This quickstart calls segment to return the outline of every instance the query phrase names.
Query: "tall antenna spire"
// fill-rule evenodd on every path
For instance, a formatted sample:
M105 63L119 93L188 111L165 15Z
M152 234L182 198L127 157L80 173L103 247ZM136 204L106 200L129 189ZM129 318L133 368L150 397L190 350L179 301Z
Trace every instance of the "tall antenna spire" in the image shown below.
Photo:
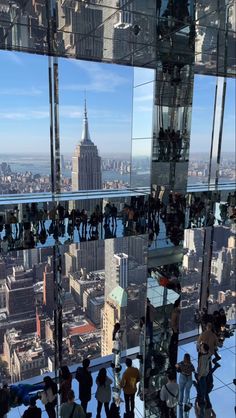
M87 109L86 94L86 89L84 92L84 118L87 118Z
M83 128L81 142L81 144L88 145L89 145L93 144L90 138L89 130L88 125L87 109L86 92L85 90L84 107L84 111Z

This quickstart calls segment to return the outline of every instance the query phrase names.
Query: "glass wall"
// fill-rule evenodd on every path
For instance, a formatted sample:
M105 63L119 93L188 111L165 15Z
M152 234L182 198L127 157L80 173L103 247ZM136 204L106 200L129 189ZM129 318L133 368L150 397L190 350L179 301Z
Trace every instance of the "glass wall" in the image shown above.
M14 52L0 51L1 70L0 91L0 112L1 130L0 137L1 145L0 168L0 194L14 194L47 192L51 192L50 139L50 119L49 96L48 58L46 57Z

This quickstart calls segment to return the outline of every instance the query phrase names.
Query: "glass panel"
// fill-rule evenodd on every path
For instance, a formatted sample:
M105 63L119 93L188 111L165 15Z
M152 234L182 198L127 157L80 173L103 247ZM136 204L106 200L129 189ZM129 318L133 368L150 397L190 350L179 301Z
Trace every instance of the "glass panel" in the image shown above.
M53 251L51 247L46 249L32 249L10 253L6 255L2 255L0 261L0 307L1 311L0 324L0 351L4 361L1 365L1 379L12 383L31 378L40 375L42 371L52 371L54 362L54 351L52 343L49 342L50 338L46 338L45 330L46 326L44 310L52 312L54 308L54 285L52 255ZM38 320L42 317L42 321Z
M136 187L150 187L150 181L151 171L150 173L151 165L151 159L152 139L142 139L132 140L132 160L131 183L131 187L135 188Z
M125 350L139 345L139 337L138 328L139 320L144 314L144 307L146 295L146 264L147 236L142 235L138 237L130 237L113 239L76 244L61 248L63 280L63 362L68 365L81 362L84 357L95 358L112 354L114 346L112 335L115 323L120 323L121 331L119 343L119 350ZM117 368L120 363L120 353L115 353L113 361Z
M104 188L124 188L130 185L131 124L133 69L120 66L110 66L103 64L61 59L59 63L59 86L60 104L59 108L61 145L62 179L62 187L64 191L92 190Z
M133 139L142 138L152 138L152 115L154 95L154 82L150 82L134 87L133 108L133 120L132 135Z
M194 93L193 98L192 119L191 136L190 145L189 165L188 178L188 186L196 184L203 184L208 181L209 160L211 144L213 122L214 110L214 102L215 94L216 78L208 76L199 76L195 75L194 82Z
M134 87L136 87L143 84L150 83L155 81L155 71L150 69L144 68L139 68L135 67L134 70Z
M48 79L48 57L12 52L0 51L1 68L0 93L0 112L1 128L0 139L1 145L0 168L0 194L43 192L47 192L51 190L50 146L50 133L49 129L50 125Z
M219 184L225 184L234 183L236 179L235 175L236 171L235 159L236 147L235 149L236 127L235 117L236 111L235 95L236 87L236 79L227 79L226 93L224 113L224 118L222 139L221 150L221 156L219 174Z

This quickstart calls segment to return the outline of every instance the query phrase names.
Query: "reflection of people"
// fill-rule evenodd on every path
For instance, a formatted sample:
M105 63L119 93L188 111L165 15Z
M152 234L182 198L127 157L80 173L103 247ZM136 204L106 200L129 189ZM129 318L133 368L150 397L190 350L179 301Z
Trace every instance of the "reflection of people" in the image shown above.
M139 337L139 354L137 358L140 358L138 359L143 360L145 347L145 318L144 316L140 318L139 329L140 330Z
M177 360L178 341L179 331L180 310L179 304L180 306L180 298L178 298L174 303L174 307L171 316L171 322L172 334L169 347L169 358L171 367L174 368Z
M163 385L163 386L160 393L160 398L162 402L163 400L162 410L163 414L163 418L176 418L176 407L178 403L179 390L178 385L175 378L175 373L171 372L168 375L168 380L167 384Z
M126 364L127 368L125 372L123 374L120 385L123 389L124 393L125 401L126 414L130 415L128 414L134 415L135 401L135 395L137 388L137 384L140 380L140 376L139 371L138 369L132 366L132 360L129 358L126 359Z
M180 374L179 379L179 406L183 405L183 401L184 401L185 407L185 412L187 412L189 408L187 408L191 405L189 404L190 400L190 391L192 384L192 374L195 370L193 364L191 363L190 356L187 352L184 356L184 360L177 364L176 365L177 370Z
M76 372L76 379L79 383L79 398L85 414L87 413L87 407L88 403L91 399L91 390L93 383L93 381L91 373L89 370L90 360L86 358L86 359L83 360L82 367L79 367Z
M103 404L104 404L105 411L106 415L107 418L109 417L109 404L111 400L111 387L112 381L108 376L107 378L106 368L101 368L96 379L97 387L96 395L95 396L97 400L98 403L97 408L97 414L96 418L100 418L101 416L101 412Z
M68 394L67 402L63 403L61 406L60 414L61 418L85 418L86 416L83 409L81 405L78 405L75 401L75 395L73 390L70 390L69 389Z
M121 331L120 329L121 327L119 322L117 322L114 326L112 337L113 343L113 360L111 366L116 369L117 373L121 369L120 362L121 344Z
M150 344L154 343L153 342L153 321L155 320L156 312L155 308L151 303L149 299L150 298L147 298L146 315L146 325L147 333L149 336L150 340Z
M30 399L30 404L28 408L24 413L22 417L23 418L41 418L42 414L41 408L38 408L36 405L36 400L33 398Z

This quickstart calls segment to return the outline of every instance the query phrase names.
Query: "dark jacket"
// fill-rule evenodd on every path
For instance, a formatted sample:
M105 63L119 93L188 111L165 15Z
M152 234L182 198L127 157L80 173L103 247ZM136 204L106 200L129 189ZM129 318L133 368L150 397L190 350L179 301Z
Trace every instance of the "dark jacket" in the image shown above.
M42 412L40 407L39 409L36 405L35 407L29 407L24 413L22 417L23 418L41 418Z
M61 381L60 386L61 403L63 403L67 402L67 397L68 393L72 386L72 375L71 375L66 379Z
M0 418L2 418L9 410L9 396L8 392L4 389L0 389Z
M93 384L93 380L90 371L82 367L79 367L77 370L75 379L79 382L79 397L80 401L89 401L91 398L91 389Z

